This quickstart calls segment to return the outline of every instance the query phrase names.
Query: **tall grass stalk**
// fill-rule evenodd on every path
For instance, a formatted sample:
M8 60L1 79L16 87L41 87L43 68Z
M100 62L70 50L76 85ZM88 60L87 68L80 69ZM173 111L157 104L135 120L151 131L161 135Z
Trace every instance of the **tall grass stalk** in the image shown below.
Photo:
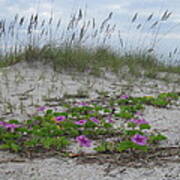
M99 24L95 18L87 19L86 12L81 9L79 9L76 13L72 14L69 21L66 26L63 22L62 24L63 18L55 19L53 16L53 11L51 11L51 15L49 19L41 19L39 14L33 14L29 17L26 17L16 14L12 21L8 22L4 19L0 19L0 66L4 67L22 61L26 61L30 63L37 61L41 61L53 64L54 69L58 71L69 70L73 70L83 72L90 72L94 74L99 74L102 69L118 73L127 65L129 69L129 73L139 76L142 75L155 76L156 73L162 71L168 71L178 73L180 73L180 63L178 55L179 49L175 48L168 56L172 59L176 57L176 65L174 62L160 61L157 57L155 51L156 45L160 40L159 36L161 28L161 24L167 21L173 12L165 11L159 19L153 19L154 14L150 13L146 18L144 22L138 22L139 14L135 13L131 20L131 24L127 34L133 34L135 31L139 34L138 41L139 47L130 49L127 48L127 43L131 44L131 41L124 38L121 29L118 29L116 24L110 22L113 16L113 12L110 12L106 18ZM119 39L118 51L113 49L110 44L111 39ZM150 39L149 46L144 45L148 35L153 35L153 38ZM142 35L148 25L149 33ZM132 30L133 26L135 30Z

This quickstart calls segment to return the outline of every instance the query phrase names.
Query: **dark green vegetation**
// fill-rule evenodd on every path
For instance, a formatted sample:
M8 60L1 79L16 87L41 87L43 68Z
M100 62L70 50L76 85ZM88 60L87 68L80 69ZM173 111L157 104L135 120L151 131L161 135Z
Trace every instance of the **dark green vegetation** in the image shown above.
M143 45L147 37L138 37L140 46L133 50L132 49L128 50L126 46L127 44L131 45L131 40L127 40L122 37L120 31L116 29L116 25L111 25L110 21L113 15L112 11L100 24L94 18L89 20L84 16L85 12L80 9L78 13L71 16L69 23L65 27L62 23L62 18L57 21L53 18L41 20L38 14L34 14L29 18L21 17L17 14L9 24L3 18L0 22L0 45L3 47L0 52L0 67L8 66L19 62L26 61L31 64L36 61L41 61L52 65L56 71L70 71L87 72L94 75L101 75L102 70L109 71L116 73L121 73L128 67L128 73L137 77L144 76L154 78L156 78L158 72L180 73L180 66L179 61L175 62L177 57L178 52L177 48L170 52L170 56L167 61L165 56L163 61L161 62L155 54L156 44L159 40L158 35L162 24L168 20L171 15L171 12L167 11L162 14L158 19L153 19L153 14L150 14L144 22L138 25L138 14L136 13L131 20L130 27L134 27L134 31L143 32L147 26L150 33L153 37L148 47L144 46ZM112 38L119 39L118 50L114 50L109 43ZM22 38L22 31L26 30L26 31Z
M131 152L140 152L138 151L148 152L157 147L159 141L167 139L162 134L157 132L155 133L151 131L151 126L147 121L143 119L143 112L145 108L145 105L151 105L160 108L166 108L180 99L180 93L162 93L155 97L148 96L140 97L130 97L125 95L113 97L109 96L103 96L100 98L87 102L80 102L82 103L64 101L63 105L64 111L58 112L41 106L38 110L41 111L42 115L33 116L32 118L24 122L19 122L16 120L7 121L3 120L0 121L0 149L23 154L29 157L36 156L36 153L46 153L50 152L55 153L57 152L66 154L73 153L65 149L72 143L77 143L76 138L82 135L85 136L92 141L97 152L110 153L116 152L117 153L124 151ZM138 140L133 141L132 137L136 135L146 138L142 144L138 144ZM116 126L116 122L120 122L121 125ZM79 124L80 119L84 121L83 123ZM107 139L111 138L111 140Z

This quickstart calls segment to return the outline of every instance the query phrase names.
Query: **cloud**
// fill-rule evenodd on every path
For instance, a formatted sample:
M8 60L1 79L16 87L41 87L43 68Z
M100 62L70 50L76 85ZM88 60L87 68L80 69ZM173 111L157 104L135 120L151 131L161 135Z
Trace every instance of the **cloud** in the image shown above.
M174 40L172 39L176 40L180 40L180 32L179 34L175 33L168 33L168 34L164 36L162 34L162 38L167 39L171 39Z

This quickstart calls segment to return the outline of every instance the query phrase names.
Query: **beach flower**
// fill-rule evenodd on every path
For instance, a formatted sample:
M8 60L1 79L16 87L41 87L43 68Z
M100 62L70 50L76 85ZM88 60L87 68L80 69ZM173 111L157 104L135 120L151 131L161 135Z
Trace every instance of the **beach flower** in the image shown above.
M144 124L149 124L146 120L142 118L143 119L132 119L129 121L139 125Z
M121 95L120 98L123 99L128 99L130 97L127 95Z
M135 134L131 139L131 141L135 143L136 144L143 146L147 144L147 140L149 139L145 136L143 136L139 134Z
M55 117L55 120L59 122L59 121L63 121L67 118L64 116L59 116Z
M97 124L101 123L100 122L97 118L93 117L91 117L90 120Z
M83 125L88 121L86 120L78 120L80 121L75 121L75 124L79 125Z
M81 136L76 137L76 141L78 142L80 146L89 147L91 146L92 141L85 136L83 135L79 135Z
M2 121L0 121L0 126L4 126L6 123Z
M14 132L15 129L20 127L20 125L14 124L9 124L8 123L4 124L4 126L5 128L11 130L9 131Z
M64 116L58 116L53 119L57 122L61 122L65 120L67 118Z
M37 108L37 111L41 112L45 110L47 108L45 106L41 106Z

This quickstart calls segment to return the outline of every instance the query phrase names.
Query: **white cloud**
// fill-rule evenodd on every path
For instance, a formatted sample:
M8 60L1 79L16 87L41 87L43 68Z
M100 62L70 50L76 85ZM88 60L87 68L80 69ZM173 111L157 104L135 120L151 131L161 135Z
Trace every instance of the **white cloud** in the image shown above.
M168 39L173 39L180 40L180 33L169 33L165 36L162 35L163 38Z
M172 22L176 23L180 23L180 14L175 14L177 15L173 15L171 19Z

